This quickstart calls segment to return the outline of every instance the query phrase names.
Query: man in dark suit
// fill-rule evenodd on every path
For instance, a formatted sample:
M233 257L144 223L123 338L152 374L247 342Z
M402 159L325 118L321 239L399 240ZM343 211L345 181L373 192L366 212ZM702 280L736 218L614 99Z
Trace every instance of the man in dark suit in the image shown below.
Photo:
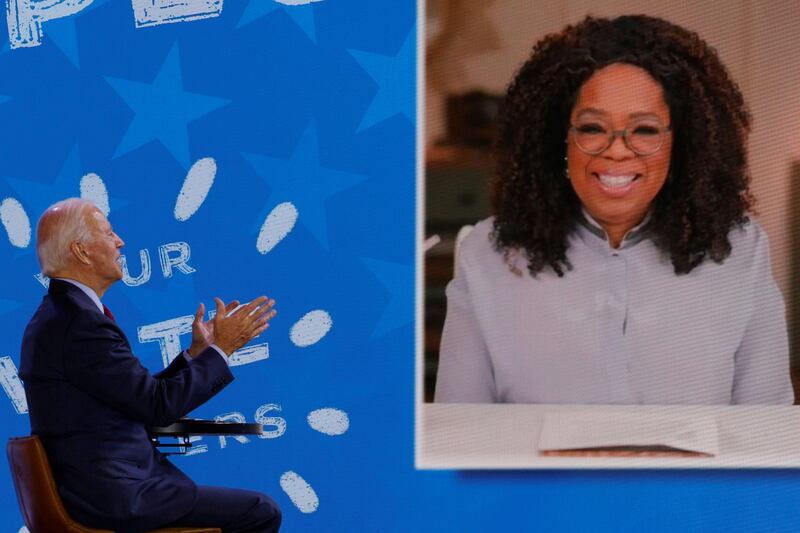
M278 531L282 515L273 500L257 492L196 485L152 446L145 428L149 425L167 425L201 405L233 380L226 358L267 328L274 302L262 296L232 313L238 302L226 305L217 297L214 320L203 322L204 306L200 303L192 328L192 345L162 371L152 376L133 354L128 340L100 299L111 285L122 278L119 249L125 244L114 232L105 216L89 201L71 198L53 205L42 215L37 228L37 252L43 273L51 278L49 289L25 331L22 344L20 376L24 382L33 434L41 436L62 498L71 517L87 526L122 531L139 531L168 526L222 527L226 531Z

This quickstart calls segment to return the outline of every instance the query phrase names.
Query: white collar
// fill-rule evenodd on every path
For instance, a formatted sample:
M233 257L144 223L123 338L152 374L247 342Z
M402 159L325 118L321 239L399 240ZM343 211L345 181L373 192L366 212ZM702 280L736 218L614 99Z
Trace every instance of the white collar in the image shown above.
M618 249L623 249L637 244L645 235L647 226L651 219L653 210L650 208L641 222L626 232L621 241ZM583 226L596 236L603 240L605 244L607 244L609 249L615 250L610 243L610 239L602 226L586 210L582 205L581 211L583 216L580 220Z

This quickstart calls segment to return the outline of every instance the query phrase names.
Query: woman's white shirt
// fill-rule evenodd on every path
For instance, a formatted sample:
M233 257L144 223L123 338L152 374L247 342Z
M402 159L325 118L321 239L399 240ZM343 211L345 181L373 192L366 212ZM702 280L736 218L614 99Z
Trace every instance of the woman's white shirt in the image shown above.
M668 258L647 236L646 224L629 232L617 250L610 246L602 229L592 219L584 219L570 236L567 256L573 268L560 279L549 267L532 278L522 253L511 259L522 275L515 275L490 241L492 218L480 222L460 246L457 275L447 286L448 309L442 337L435 401L454 403L687 404L791 404L794 396L789 373L789 353L783 300L771 272L766 234L755 220L730 232L732 254L720 265L708 259L686 275L676 275Z

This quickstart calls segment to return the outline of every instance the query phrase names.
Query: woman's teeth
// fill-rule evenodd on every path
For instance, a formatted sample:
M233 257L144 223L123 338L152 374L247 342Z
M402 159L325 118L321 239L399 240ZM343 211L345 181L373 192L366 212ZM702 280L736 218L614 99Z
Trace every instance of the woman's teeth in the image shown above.
M621 175L613 175L599 174L598 177L602 184L607 187L614 188L621 188L630 185L636 178L637 174Z

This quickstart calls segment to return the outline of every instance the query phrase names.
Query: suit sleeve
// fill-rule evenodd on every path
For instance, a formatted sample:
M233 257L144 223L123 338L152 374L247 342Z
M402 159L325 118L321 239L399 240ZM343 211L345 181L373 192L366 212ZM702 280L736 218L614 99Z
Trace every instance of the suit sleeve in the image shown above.
M754 261L751 273L754 306L741 343L735 354L735 369L732 396L733 404L793 404L794 394L790 376L788 339L783 298L772 275L766 234L757 224L754 228L756 235Z
M152 375L157 379L164 379L169 378L173 376L182 369L186 368L189 364L183 356L183 352L176 357L175 357L167 367Z
M151 425L168 425L205 402L234 379L228 366L212 348L205 349L189 366L181 357L176 358L167 368L154 376L147 370L131 352L129 344L116 327L106 321L94 319L90 313L83 313L77 317L69 329L64 346L64 369L67 379L78 388L130 416Z

